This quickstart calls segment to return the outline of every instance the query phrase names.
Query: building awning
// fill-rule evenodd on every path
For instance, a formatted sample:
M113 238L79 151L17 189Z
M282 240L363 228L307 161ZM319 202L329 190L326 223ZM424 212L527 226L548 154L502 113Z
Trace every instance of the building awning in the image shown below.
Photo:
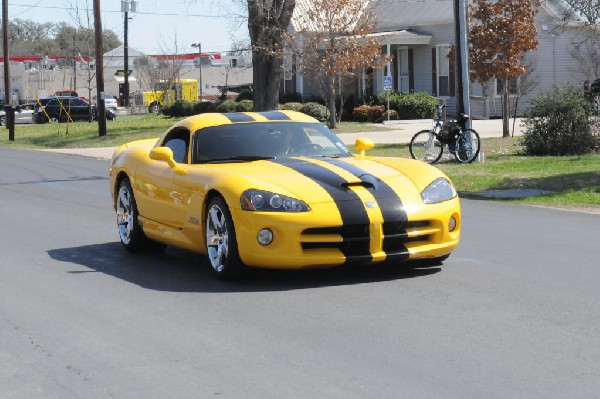
M125 77L123 76L114 76L115 80L119 83L124 83L125 79ZM133 76L129 76L128 78L128 82L134 82L138 80Z
M427 35L416 33L412 31L408 30L401 30L397 31L383 32L372 33L367 35L368 38L375 38L379 40L382 45L426 45L430 44L432 37L431 35Z

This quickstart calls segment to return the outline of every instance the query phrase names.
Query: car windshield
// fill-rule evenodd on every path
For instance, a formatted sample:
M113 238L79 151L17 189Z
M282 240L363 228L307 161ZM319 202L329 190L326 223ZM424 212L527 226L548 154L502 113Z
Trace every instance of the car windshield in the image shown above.
M342 141L326 127L318 123L292 122L260 122L258 123L242 123L205 128L197 131L194 136L192 163L227 162L242 162L279 157L310 156L335 157L346 157L351 156Z

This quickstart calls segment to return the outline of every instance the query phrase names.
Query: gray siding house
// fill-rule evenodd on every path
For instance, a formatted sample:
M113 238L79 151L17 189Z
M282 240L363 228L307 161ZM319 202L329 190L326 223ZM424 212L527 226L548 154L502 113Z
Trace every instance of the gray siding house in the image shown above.
M401 92L425 92L437 97L448 105L448 115L456 114L454 68L446 55L455 42L455 30L453 8L453 0L396 1L382 0L370 0L369 5L376 13L378 23L371 35L379 38L382 45L382 53L392 56L392 62L383 68L366 72L356 85L358 94L376 94L383 90L383 77L389 73L393 78L394 89ZM529 81L536 81L519 102L518 114L528 107L528 100L543 92L551 90L555 85L570 82L583 85L583 81L593 81L600 72L597 65L590 65L585 46L577 46L587 38L592 37L591 42L597 52L599 41L590 29L575 20L565 24L562 20L563 8L560 0L541 0L535 20L539 44L537 50L528 53L526 57L527 63L532 65ZM471 113L473 118L487 118L501 115L501 87L495 78L484 84L471 83ZM288 57L282 87L284 91L299 93L305 97L320 95L319 86L314 79L307 78L300 73ZM297 0L296 7L289 30L293 33L303 29L297 16L310 6L310 0Z

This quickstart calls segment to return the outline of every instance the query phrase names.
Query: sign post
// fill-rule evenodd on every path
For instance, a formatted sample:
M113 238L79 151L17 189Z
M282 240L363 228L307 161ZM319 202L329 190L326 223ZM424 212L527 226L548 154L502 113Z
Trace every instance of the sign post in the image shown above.
M389 104L390 92L392 90L393 84L393 77L391 76L384 76L383 88L385 92L386 90L387 92L387 116L388 122L390 119L390 108Z

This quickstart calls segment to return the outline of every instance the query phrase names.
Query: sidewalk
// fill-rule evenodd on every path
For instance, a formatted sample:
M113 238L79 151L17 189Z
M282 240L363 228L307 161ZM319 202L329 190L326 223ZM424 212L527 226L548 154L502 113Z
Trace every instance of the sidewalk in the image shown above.
M357 138L362 137L370 138L374 143L409 143L413 135L421 130L430 129L433 125L433 120L405 120L403 121L393 121L387 122L383 125L390 130L371 132L349 133L340 133L339 136L346 145L354 144ZM481 138L502 137L502 119L494 119L492 120L476 120L472 121L472 128L478 132ZM91 157L103 159L110 159L116 147L103 147L101 148L61 149L52 149L46 151ZM521 119L517 118L515 125L515 136L522 135ZM512 118L511 120L511 130L512 128Z

